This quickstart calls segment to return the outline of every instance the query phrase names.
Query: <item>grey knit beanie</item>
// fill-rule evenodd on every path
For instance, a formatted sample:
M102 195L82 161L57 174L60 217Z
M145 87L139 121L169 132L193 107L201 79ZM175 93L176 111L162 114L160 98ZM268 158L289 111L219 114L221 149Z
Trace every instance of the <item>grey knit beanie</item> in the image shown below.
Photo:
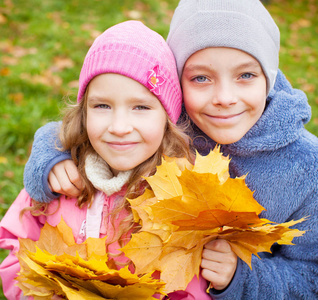
M277 73L279 62L280 32L272 17L263 5L259 0L181 0L173 16L167 41L175 56L177 63L179 78L181 78L183 68L187 60L191 55L200 50L211 47L225 47L239 49L251 55L259 61L267 80L267 93L271 90L274 85Z

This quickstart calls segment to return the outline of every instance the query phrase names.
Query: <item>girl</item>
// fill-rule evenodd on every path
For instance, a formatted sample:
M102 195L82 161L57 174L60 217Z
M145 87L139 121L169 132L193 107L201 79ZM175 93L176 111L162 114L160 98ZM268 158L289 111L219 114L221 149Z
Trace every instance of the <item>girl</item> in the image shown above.
M103 237L107 235L106 245L109 255L113 257L119 268L130 261L118 250L130 239L131 232L135 230L132 215L125 197L133 198L141 194L146 186L146 182L142 180L142 175L153 174L163 155L191 158L187 137L175 125L180 114L182 97L173 54L162 37L139 22L135 21L128 21L109 28L96 39L86 55L80 75L77 104L70 107L66 113L60 131L61 148L70 152L78 168L84 187L79 197L66 200L64 196L45 205L34 204L28 193L23 189L2 220L0 226L0 247L10 250L9 256L1 263L0 273L2 280L4 293L8 299L13 300L22 297L20 289L16 286L14 279L19 271L19 262L15 255L19 248L18 237L38 240L42 225L46 222L53 226L57 225L62 217L72 229L76 243L80 243L89 237ZM194 283L190 284L189 291L182 291L183 295L191 295L196 299L210 298L205 291L206 286L194 278ZM177 292L171 295L171 299L180 299Z
M221 152L231 157L230 170L231 177L241 176L247 174L246 181L249 188L254 191L254 197L266 210L260 216L279 223L306 216L310 216L307 221L297 225L298 229L307 231L305 235L297 239L295 246L287 246L273 245L271 254L260 254L261 260L253 256L251 269L239 259L236 260L228 244L220 240L213 241L205 246L201 265L203 277L211 283L210 295L216 299L317 299L318 295L318 138L305 130L304 125L310 118L310 108L304 93L292 87L278 68L279 60L280 33L273 19L259 0L181 0L173 16L167 41L175 56L183 90L184 110L181 117L189 115L192 121L192 137L195 148L203 155L208 153L217 143L221 145ZM59 160L51 175L58 181L50 181L54 191L63 192L64 184L60 178L72 181L75 176L65 172L63 159L52 154L47 161L37 162L36 167L31 167L35 162L34 157L52 147L43 139L55 124L51 124L37 133L35 146L25 173L25 181L35 198L44 201L49 196L54 197L47 187L45 194L41 186L32 184L31 176L39 176L39 182L47 186L49 170ZM76 187L70 193L77 193ZM46 171L41 173L37 169ZM79 183L73 181L79 187Z

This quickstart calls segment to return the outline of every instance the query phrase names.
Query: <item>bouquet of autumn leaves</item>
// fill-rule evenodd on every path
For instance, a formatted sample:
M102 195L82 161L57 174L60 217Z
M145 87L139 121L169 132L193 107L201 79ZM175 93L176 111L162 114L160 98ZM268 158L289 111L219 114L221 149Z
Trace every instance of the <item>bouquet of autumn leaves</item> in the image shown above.
M165 157L153 176L145 178L152 189L146 189L142 196L135 199L129 199L135 222L140 224L141 228L121 250L134 263L135 271L133 275L126 266L118 271L108 260L105 250L105 239L88 239L82 245L75 244L71 230L63 221L55 228L45 225L38 242L20 239L21 247L18 255L21 266L21 272L17 279L25 295L33 295L35 299L51 299L52 291L69 299L152 299L153 294L164 294L179 290L184 290L195 275L199 275L202 251L205 243L215 239L224 239L229 242L233 251L252 268L251 263L252 254L258 256L257 252L269 252L273 243L292 245L292 238L303 235L304 231L288 228L306 219L277 224L258 216L264 209L253 197L253 192L249 190L243 177L231 179L228 172L230 160L219 152L219 148L215 148L208 156L203 157L197 153L194 166L185 159ZM160 270L160 281L153 279L150 274ZM47 239L52 239L52 235L58 239L48 243Z
M245 185L245 176L233 179L229 175L229 159L223 156L217 147L207 156L203 157L197 153L194 166L185 159L165 158L154 176L146 178L151 188L146 190L144 194L137 198L129 201L134 214L135 222L140 223L142 227L138 233L133 234L128 244L121 250L134 262L136 273L141 274L156 270L161 272L160 279L166 283L165 292L171 292L177 290L184 290L195 275L199 276L202 251L205 243L217 239L224 239L228 241L233 251L252 268L251 261L253 253L256 257L258 252L271 252L270 248L274 243L292 245L292 239L306 232L288 228L305 220L305 218L280 224L276 224L266 219L260 219L258 215L265 209L253 198L253 192Z
M75 243L72 231L63 220L55 227L51 227L47 222L42 229L39 240L35 242L29 239L19 239L20 243L20 249L17 255L20 263L21 269L17 277L18 285L25 296L32 296L36 300L53 299L54 294L60 296L59 299L82 300L116 299L121 300L125 300L156 299L151 296L156 293L163 293L163 289L164 283L152 278L152 273L139 275L134 274L130 271L128 265L118 270L113 260L108 258L105 245L106 237L102 238L89 238L81 244Z

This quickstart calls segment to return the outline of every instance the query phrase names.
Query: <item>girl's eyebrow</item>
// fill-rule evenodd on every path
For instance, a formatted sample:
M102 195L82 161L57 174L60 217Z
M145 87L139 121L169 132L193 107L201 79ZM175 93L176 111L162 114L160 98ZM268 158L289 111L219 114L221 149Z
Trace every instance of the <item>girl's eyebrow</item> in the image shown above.
M138 102L142 104L144 103L145 104L157 103L158 100L160 102L158 98L156 97L150 97L146 95L137 97L133 96L130 97L130 101L135 102L133 101ZM94 95L87 97L87 102L91 103L102 102L112 100L107 97L95 95Z
M105 98L104 97L94 96L95 95L87 97L87 102L93 103L103 101L105 101Z

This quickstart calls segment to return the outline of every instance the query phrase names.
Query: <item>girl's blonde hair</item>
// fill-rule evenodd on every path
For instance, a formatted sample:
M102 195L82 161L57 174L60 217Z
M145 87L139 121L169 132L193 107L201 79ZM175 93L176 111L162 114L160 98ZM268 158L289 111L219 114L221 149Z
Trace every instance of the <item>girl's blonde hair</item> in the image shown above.
M79 198L77 203L80 208L86 205L90 205L96 190L85 174L85 160L88 154L95 153L88 137L86 127L87 105L87 91L82 102L73 105L69 105L66 109L60 133L60 139L63 150L70 151L73 160L78 168L81 177L85 184L85 186ZM178 126L174 124L167 118L166 128L162 142L156 153L144 162L135 167L129 180L127 191L122 203L119 203L111 214L115 216L121 209L125 209L129 210L129 203L126 198L132 199L141 195L146 188L149 188L149 186L142 176L149 176L154 174L156 170L156 166L160 165L162 160L163 155L171 157L186 157L189 161L193 160L193 153L190 148L190 141L189 136L185 133L189 122L184 123L181 130L181 125ZM117 227L117 233L113 241L125 242L121 238L134 226L132 214L130 214L128 218L122 222L122 226Z
M185 120L182 125L174 125L167 116L167 121L163 139L158 149L155 154L139 165L135 167L129 179L127 190L122 202L118 203L111 213L112 220L120 210L125 209L130 212L127 218L126 217L116 229L116 233L112 239L108 244L118 241L120 245L124 245L130 237L126 234L133 229L138 230L133 221L133 216L131 212L127 198L132 199L141 195L146 188L150 188L147 182L142 176L150 176L154 174L157 166L161 164L163 155L180 158L184 157L191 161L193 160L194 156L190 146L192 144L190 138L186 133L189 125L189 121ZM78 199L77 204L79 207L88 206L92 203L96 190L92 184L88 179L85 172L85 160L88 154L96 153L89 140L86 129L87 103L87 91L82 102L74 104L68 104L66 108L59 136L62 147L56 147L62 151L70 151L72 158L78 169L80 175L84 183L84 187ZM29 209L25 209L21 214L28 210L34 215L47 215L48 203L38 203L34 201L34 205Z

